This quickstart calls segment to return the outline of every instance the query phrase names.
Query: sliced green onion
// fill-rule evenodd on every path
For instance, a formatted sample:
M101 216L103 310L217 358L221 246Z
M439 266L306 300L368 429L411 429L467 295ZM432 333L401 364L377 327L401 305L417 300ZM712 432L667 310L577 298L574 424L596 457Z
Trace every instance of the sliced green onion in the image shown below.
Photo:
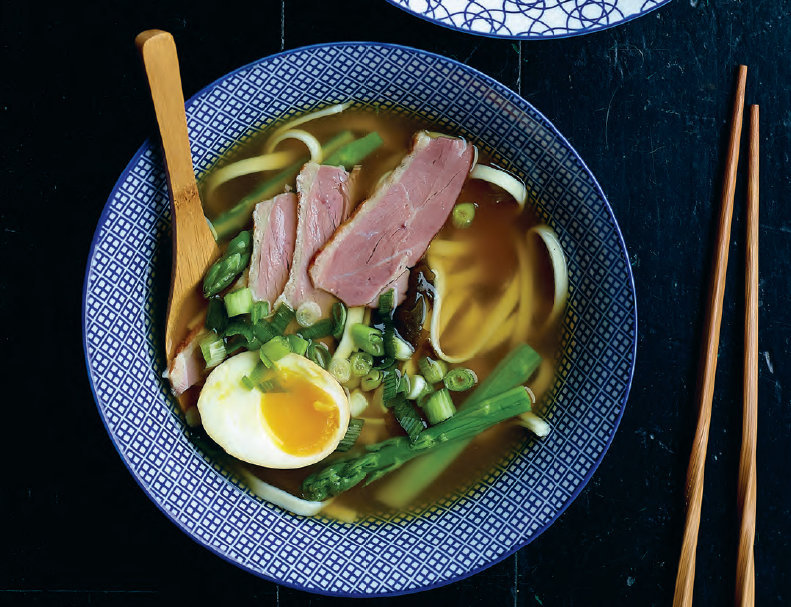
M544 420L532 412L525 412L516 418L518 423L532 432L538 437L543 438L547 436L551 431L551 426Z
M248 376L254 383L259 383L267 380L270 376L271 370L262 362L258 362Z
M301 356L304 356L307 350L309 343L309 341L296 334L291 334L287 336L287 337L291 351Z
M422 357L418 363L419 368L425 379L430 384L434 384L442 381L447 371L447 366L445 362L441 360L437 360L427 357Z
M350 414L354 417L362 414L368 406L369 403L367 398L361 390L357 389L351 392L349 396L349 400Z
M294 318L295 314L294 310L289 305L284 302L282 302L275 312L270 322L272 329L282 336L288 326Z
M423 420L412 404L403 398L399 398L393 406L393 413L397 421L408 435L410 442L414 442L425 427Z
M332 307L332 315L333 325L332 336L337 340L342 337L347 319L347 307L341 302L335 302Z
M264 352L264 351L259 349L259 357L264 366L270 369L274 368L275 364Z
M318 339L329 336L332 334L334 323L330 318L324 318L308 327L301 328L298 332L300 335L306 339Z
M252 331L254 335L261 343L265 343L277 335L270 325L270 323L265 320L260 320L252 325Z
M200 341L200 349L206 363L206 368L213 368L222 362L226 356L226 351L224 342L216 333L211 332Z
M361 379L361 386L362 390L367 391L374 390L380 386L382 382L382 371L375 369L373 369Z
M459 229L466 229L472 224L475 214L475 203L467 202L455 205L451 217L453 226Z
M308 359L325 369L328 367L331 357L328 347L324 344L320 343L311 343L308 347L306 353Z
M383 397L385 404L395 398L399 391L400 383L400 374L395 371L391 371L384 374L382 382L384 390Z
M396 362L394 358L390 357L383 357L379 362L379 363L374 365L374 368L383 371L388 371L392 370L395 366Z
M442 389L431 394L422 406L430 425L434 425L452 417L456 411L448 389Z
M407 361L414 353L414 349L409 343L399 337L394 335L392 338L392 349L394 358L401 361Z
M333 354L333 358L349 358L355 349L354 342L351 335L351 328L358 323L362 323L365 317L365 312L366 308L362 306L354 307L348 309L342 336Z
M382 317L389 315L393 311L395 302L394 299L394 289L390 289L380 295L378 301L378 305L377 309L379 313Z
M357 323L351 327L351 336L355 345L360 349L374 356L382 356L384 353L384 346L382 333L378 330L361 323Z
M223 300L219 297L212 297L208 303L207 314L205 324L206 328L219 334L223 332L227 326L228 322L228 317Z
M249 350L254 350L260 348L261 342L256 336L251 325L247 322L243 320L232 320L228 325L223 333L223 337L227 338L235 336L241 336L243 347ZM235 343L232 345L226 342L226 350L228 354L240 347Z
M257 387L255 382L248 376L244 376L241 378L241 382L244 387L249 390L253 390Z
M276 336L261 346L261 353L273 362L278 360L291 352L289 341L285 336Z
M224 295L224 302L228 317L233 317L250 312L253 304L252 293L249 288L245 287Z
M251 321L255 326L255 324L269 316L270 310L269 301L256 301L253 305L251 311Z
M347 359L332 359L328 367L328 371L337 379L339 383L344 383L349 381L351 377L351 365Z
M443 382L446 388L452 391L463 391L471 389L475 385L477 384L478 378L473 370L465 368L455 368L448 372L443 379Z
M429 387L425 379L420 375L413 375L409 376L409 389L405 397L410 400L417 400Z
M315 324L321 317L321 307L316 301L305 301L297 309L295 314L297 323L302 327L309 327Z
M362 429L365 420L353 417L349 420L349 424L346 432L344 436L341 440L336 449L339 452L344 452L349 450L354 445L358 438Z
M401 375L399 379L398 392L404 394L405 398L410 391L411 387L411 381L409 376L405 375Z
M427 384L426 387L421 395L420 394L416 400L419 407L424 408L427 401L435 391L433 387L429 384Z
M373 356L366 352L355 352L350 358L351 370L352 374L358 376L365 376L370 372L373 366Z

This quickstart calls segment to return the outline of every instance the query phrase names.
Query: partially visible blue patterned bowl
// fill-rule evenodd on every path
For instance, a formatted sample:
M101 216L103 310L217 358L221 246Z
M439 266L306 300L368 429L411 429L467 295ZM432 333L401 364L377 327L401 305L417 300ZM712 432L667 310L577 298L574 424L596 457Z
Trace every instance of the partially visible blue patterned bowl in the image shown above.
M304 48L269 57L235 71L204 89L186 103L194 166L203 173L222 153L246 140L254 130L284 117L328 104L352 100L361 107L383 107L426 118L475 142L492 155L495 162L521 176L539 199L537 213L557 231L569 261L570 294L562 332L562 350L547 416L554 432L539 442L528 438L467 492L400 515L380 515L354 524L294 516L258 499L207 453L193 443L160 374L164 366L161 326L167 292L170 213L162 161L156 143L145 142L122 173L103 211L92 243L84 285L83 324L87 367L100 415L124 462L147 495L179 528L221 557L265 579L313 592L348 596L401 594L446 584L494 564L534 539L564 511L589 480L612 440L627 399L635 359L636 313L632 275L621 233L599 185L570 145L538 111L504 86L460 63L424 51L377 43L338 43Z
M387 0L392 4L426 20L459 31L491 37L530 40L561 38L586 34L616 26L643 15L669 2L671 0Z

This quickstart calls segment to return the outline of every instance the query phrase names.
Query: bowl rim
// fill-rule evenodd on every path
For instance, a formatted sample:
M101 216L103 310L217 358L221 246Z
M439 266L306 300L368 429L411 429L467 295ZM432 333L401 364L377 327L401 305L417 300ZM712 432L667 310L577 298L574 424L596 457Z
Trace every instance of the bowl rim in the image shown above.
M464 34L494 39L523 41L557 40L586 35L618 27L636 19L647 15L671 2L671 0L659 0L656 5L646 10L641 11L618 21L601 26L596 26L556 35L541 35L537 34L525 35L508 35L475 31L429 17L405 6L397 0L385 0L390 4L411 15L429 23Z
M102 228L110 212L110 205L131 169L153 144L150 138L146 138L119 175L102 209L89 247L82 290L81 325L84 358L91 392L101 420L113 446L127 470L146 496L167 519L192 540L226 562L269 582L313 594L349 598L371 598L406 595L441 587L467 578L503 561L532 542L560 518L587 485L606 455L616 434L625 410L633 381L637 354L638 332L637 301L633 274L622 232L607 198L595 177L578 153L552 123L528 101L494 78L476 69L444 55L400 44L370 41L343 41L306 45L265 56L241 66L221 76L199 90L184 102L187 109L201 96L215 88L223 81L262 62L312 49L332 47L380 47L397 49L441 59L470 72L487 84L508 96L526 104L549 131L565 145L590 178L595 192L599 195L610 218L626 261L627 277L633 303L632 316L635 330L631 348L632 362L622 400L610 434L602 451L579 484L551 519L524 541L516 544L497 557L469 570L423 586L373 593L333 591L306 587L294 582L286 582L264 573L221 553L213 546L194 534L167 511L135 472L120 449L99 402L88 354L88 339L86 323L88 288L91 265Z

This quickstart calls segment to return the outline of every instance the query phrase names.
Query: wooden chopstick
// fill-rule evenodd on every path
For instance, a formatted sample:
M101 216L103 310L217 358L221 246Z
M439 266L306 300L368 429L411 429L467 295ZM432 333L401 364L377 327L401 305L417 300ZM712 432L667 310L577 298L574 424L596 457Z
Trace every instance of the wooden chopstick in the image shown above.
M698 417L687 474L686 493L686 517L673 603L674 607L691 606L693 596L697 539L699 529L703 490L705 461L707 448L716 368L729 247L733 206L742 126L747 67L739 65L737 90L732 113L730 138L723 187L710 295L708 301L704 340L703 363L700 380Z
M739 468L738 503L741 517L738 549L735 602L737 607L753 606L755 601L754 545L756 512L756 481L757 404L758 378L758 285L759 249L758 238L759 212L759 106L753 105L750 109L750 125L746 243L745 294L744 371L742 439Z

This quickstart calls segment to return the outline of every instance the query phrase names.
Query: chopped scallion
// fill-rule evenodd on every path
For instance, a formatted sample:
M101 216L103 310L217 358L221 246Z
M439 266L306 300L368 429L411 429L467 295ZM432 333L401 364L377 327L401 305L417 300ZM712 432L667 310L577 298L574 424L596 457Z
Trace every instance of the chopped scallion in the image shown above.
M442 381L447 370L447 367L444 361L440 360L435 360L428 357L422 357L418 363L420 370L426 381L430 384L434 384Z
M423 420L415 409L413 405L402 397L397 401L393 407L393 413L396 419L407 434L409 438L410 442L414 442L425 427Z
M222 362L226 356L226 351L224 342L216 333L211 332L200 341L201 352L206 363L206 368L213 368Z
M358 389L354 389L349 396L349 401L350 413L352 417L360 415L367 409L369 403L368 399L362 391Z
M205 324L206 328L219 334L223 332L227 326L228 322L228 317L223 300L219 296L213 297L209 300Z
M415 351L409 343L397 336L394 336L392 340L393 348L393 355L395 359L402 361L409 360Z
M376 369L373 369L361 379L361 386L362 390L367 391L374 390L381 385L382 381L382 372Z
M254 325L258 323L262 320L269 316L270 307L268 301L258 301L253 303L251 311L251 321Z
M257 339L262 343L265 343L277 335L271 327L270 323L262 319L252 324L252 332Z
M390 401L395 398L399 391L400 383L400 374L395 371L391 371L384 374L382 382L384 390L383 394L383 398L386 404Z
M395 306L394 297L394 289L390 289L383 293L379 297L377 310L382 317L390 315L393 310Z
M350 362L346 359L332 359L328 367L328 371L337 379L339 383L344 383L349 381L352 372Z
M251 325L246 320L232 320L228 325L223 333L223 337L227 338L235 336L239 336L243 339L233 344L233 351L230 344L226 343L226 350L228 354L237 349L240 342L247 350L254 350L259 348L261 344L260 340L256 336Z
M279 334L282 335L288 326L294 318L295 314L294 310L287 304L283 302L279 305L270 322L272 329Z
M336 449L339 452L344 452L349 450L354 445L358 438L364 424L364 420L357 418L351 418L345 435L341 440Z
M233 317L250 312L253 304L252 294L249 288L245 287L224 295L224 302L228 317Z
M321 308L317 302L313 301L305 301L296 309L296 322L302 327L309 327L315 324L321 317Z
M417 400L429 387L425 379L420 375L413 375L409 376L409 390L406 394L407 399L412 400Z
M307 327L302 328L297 332L306 339L318 339L329 336L332 334L334 323L330 318L324 318Z
M259 350L259 357L264 366L270 369L274 368L275 365L273 361L265 354L263 350Z
M351 335L355 345L360 349L374 356L382 356L384 353L384 347L382 333L378 330L361 323L357 323L351 327Z
M477 384L478 378L473 370L465 368L455 368L448 372L443 379L443 382L446 388L452 391L463 391L468 390Z
M453 226L460 229L468 228L472 224L475 214L475 203L467 202L455 205L451 217Z
M287 337L291 351L301 356L304 356L307 350L309 343L306 339L296 334L291 334L287 336Z
M328 367L331 357L328 347L324 344L320 343L311 343L308 347L306 353L308 359L325 369Z
M431 394L423 404L423 409L430 424L434 425L452 417L456 411L448 389L441 389Z
M332 307L332 318L333 324L332 335L336 340L341 339L344 332L345 325L347 321L347 307L341 302L335 302Z
M354 376L365 376L370 372L373 366L373 356L366 352L356 352L350 356L351 371Z
M276 336L261 346L261 354L266 356L271 361L276 361L291 352L289 341L285 336Z

